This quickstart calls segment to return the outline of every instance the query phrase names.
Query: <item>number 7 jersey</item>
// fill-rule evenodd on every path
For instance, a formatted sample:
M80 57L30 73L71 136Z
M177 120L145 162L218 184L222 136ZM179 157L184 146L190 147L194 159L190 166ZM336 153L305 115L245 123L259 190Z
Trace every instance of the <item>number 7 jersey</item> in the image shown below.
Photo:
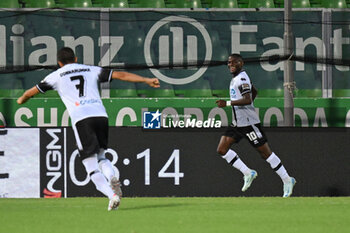
M49 90L56 90L61 98L67 109L72 121L73 125L80 120L91 117L108 117L99 94L99 82L107 82L111 80L112 70L100 68L102 67L83 65L84 64L70 63L72 64L67 64L47 76L38 84L36 86L40 92L44 93Z

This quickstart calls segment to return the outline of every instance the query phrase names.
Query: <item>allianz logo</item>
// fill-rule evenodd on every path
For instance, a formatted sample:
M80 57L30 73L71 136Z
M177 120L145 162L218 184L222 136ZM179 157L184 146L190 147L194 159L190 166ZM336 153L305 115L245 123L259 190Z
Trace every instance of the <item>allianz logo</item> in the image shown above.
M184 16L169 16L160 20L153 25L147 33L144 45L144 54L147 65L152 67L156 65L171 65L175 66L192 65L197 65L197 61L201 60L206 62L210 62L212 57L212 46L211 39L208 32L202 24L192 18ZM189 69L193 72L186 70L176 72L176 74L170 75L170 72L165 72L160 69L150 69L153 75L165 82L172 84L179 85L186 84L194 81L201 77L207 69L207 66L202 65L193 69ZM158 54L154 54L152 50L158 45ZM197 53L201 50L202 53Z

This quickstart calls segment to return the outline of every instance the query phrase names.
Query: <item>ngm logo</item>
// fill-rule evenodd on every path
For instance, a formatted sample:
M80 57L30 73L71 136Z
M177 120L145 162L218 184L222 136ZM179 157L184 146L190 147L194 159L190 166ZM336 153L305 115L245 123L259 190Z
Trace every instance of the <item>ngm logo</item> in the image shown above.
M145 59L148 66L154 66L155 64L164 65L171 64L176 65L197 64L198 60L209 62L212 56L212 46L210 37L204 26L194 19L183 16L169 16L160 20L151 27L145 39L144 50ZM203 75L207 68L206 65L198 68L190 70L178 70L171 76L169 71L168 76L162 73L161 70L151 69L150 70L156 77L167 83L180 85L189 83L195 81ZM179 72L183 73L180 78L179 77Z

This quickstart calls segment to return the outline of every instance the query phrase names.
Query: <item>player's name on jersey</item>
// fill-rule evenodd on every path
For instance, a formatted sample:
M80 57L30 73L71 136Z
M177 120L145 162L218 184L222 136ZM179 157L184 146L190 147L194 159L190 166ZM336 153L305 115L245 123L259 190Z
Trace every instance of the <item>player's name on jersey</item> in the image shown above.
M82 69L76 69L67 71L60 74L61 78L62 77L69 74L83 72L90 72L90 69L88 68L84 68Z

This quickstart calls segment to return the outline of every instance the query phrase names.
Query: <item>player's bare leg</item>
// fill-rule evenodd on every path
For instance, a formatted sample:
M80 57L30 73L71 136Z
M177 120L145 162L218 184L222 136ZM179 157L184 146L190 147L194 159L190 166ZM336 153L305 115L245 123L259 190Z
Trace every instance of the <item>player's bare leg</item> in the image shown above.
M222 136L220 139L220 141L217 148L217 153L223 156L224 155L227 153L231 146L235 143L235 139L231 137L226 136Z
M242 190L243 192L247 190L250 186L253 181L257 176L257 172L247 167L245 163L241 160L236 152L229 148L235 143L235 139L231 137L226 136L222 136L219 143L217 150L217 153L222 156L222 158L226 160L229 164L237 169L242 172L244 181L244 186L243 184Z
M267 142L265 144L257 148L258 151L262 157L263 158L268 162L273 170L279 175L283 182L284 186L283 191L284 189L283 197L288 197L292 194L294 186L296 182L295 178L289 176L288 173L285 168L282 164L281 161L277 155L273 152L271 150Z

